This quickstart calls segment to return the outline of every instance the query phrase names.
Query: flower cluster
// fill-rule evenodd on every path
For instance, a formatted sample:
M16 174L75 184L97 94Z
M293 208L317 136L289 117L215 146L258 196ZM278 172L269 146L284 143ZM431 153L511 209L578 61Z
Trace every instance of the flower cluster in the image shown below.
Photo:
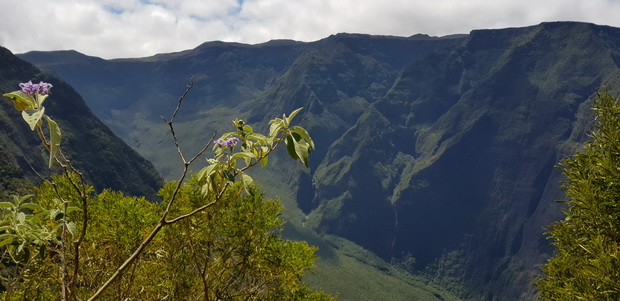
M23 93L26 93L32 96L35 96L36 92L42 95L46 95L50 93L50 91L53 86L53 85L49 83L41 82L37 84L33 84L32 81L30 81L26 83L20 83L19 85Z
M231 138L223 139L225 140L219 139L214 142L215 144L216 145L220 147L233 147L240 141L239 138L235 137L229 137Z

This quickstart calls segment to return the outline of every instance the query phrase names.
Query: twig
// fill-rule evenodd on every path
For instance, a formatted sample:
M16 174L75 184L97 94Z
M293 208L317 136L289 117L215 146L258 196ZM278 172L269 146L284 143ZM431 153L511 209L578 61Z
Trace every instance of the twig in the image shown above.
M179 216L171 220L165 221L166 224L171 224L179 221L192 216L214 205L220 200L223 195L223 194L230 185L230 183L226 183L224 187L219 192L213 201L198 208L189 213Z
M179 111L183 101L189 92L193 87L193 77L194 79L193 75L190 79L190 84L188 85L187 86L185 91L178 101L175 109L169 122L163 116L161 117L164 122L169 126L176 148L177 152L182 160L184 165L186 166L189 164L185 159L182 152L181 151L177 137L172 124L173 124L175 118Z
M192 213L181 216L169 221L166 219L187 175L189 165L193 162L205 152L213 142L216 134L209 141L199 152L188 161L186 160L180 147L178 139L174 130L173 123L176 116L179 111L183 101L193 86L193 76L186 90L177 102L177 106L169 122L163 116L162 118L169 127L173 137L177 152L181 159L184 167L182 173L163 213L159 221L147 237L142 242L138 247L113 274L88 300L94 300L101 296L106 289L139 257L145 249L164 226L171 224L190 216L215 204L223 194L224 189L217 195L214 201L195 210Z

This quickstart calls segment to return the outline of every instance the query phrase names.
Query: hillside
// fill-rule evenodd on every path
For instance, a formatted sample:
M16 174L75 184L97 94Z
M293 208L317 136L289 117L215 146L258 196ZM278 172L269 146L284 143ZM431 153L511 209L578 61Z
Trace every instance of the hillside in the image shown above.
M294 167L284 172L260 171L264 178L284 179L288 184L286 188L267 181L273 194L296 196L296 204L288 203L287 216L292 228L311 228L321 233L340 235L368 249L388 262L410 254L417 259L415 269L474 300L514 300L535 299L529 280L551 253L542 228L561 216L561 206L554 201L564 198L559 187L562 176L554 166L585 140L591 123L590 102L595 92L609 88L612 94L619 93L620 29L583 23L559 22L520 28L474 31L467 35L440 37L423 36L397 37L339 34L315 42L275 41L257 45L210 42L188 51L135 59L105 60L73 52L32 52L19 56L71 83L84 98L90 108L119 136L150 161L168 179L181 167L170 158L175 155L160 117L171 111L191 75L195 75L195 86L179 124L180 139L188 150L198 149L216 128L238 115L254 125L302 106L301 123L313 136L318 148L311 158L311 172Z
M562 24L553 23L527 28L472 32L468 40L460 47L440 55L430 57L406 68L387 95L372 105L349 131L334 144L315 173L316 209L310 214L317 228L349 238L387 258L410 252L421 267L430 266L432 274L468 279L474 287L470 296L482 295L485 300L501 299L516 300L532 296L528 278L537 274L537 268L550 252L542 235L543 227L559 218L560 206L553 201L562 199L559 183L562 178L555 166L560 159L574 152L574 147L584 140L591 121L590 100L595 91L618 86L617 47L620 30L584 24ZM449 263L449 269L435 268L443 262Z
M63 132L62 148L75 167L83 171L88 181L99 190L107 188L124 191L131 195L144 195L155 201L157 192L163 181L153 165L128 146L95 117L79 95L66 83L42 72L32 65L14 56L9 50L0 47L0 90L2 94L19 89L18 83L31 80L45 81L53 84L52 94L46 102L46 113L58 122ZM0 168L0 193L3 197L17 193L23 194L30 192L28 187L42 181L37 174L45 176L55 172L49 170L47 164L49 156L41 144L35 132L31 131L9 99L3 98L0 104Z

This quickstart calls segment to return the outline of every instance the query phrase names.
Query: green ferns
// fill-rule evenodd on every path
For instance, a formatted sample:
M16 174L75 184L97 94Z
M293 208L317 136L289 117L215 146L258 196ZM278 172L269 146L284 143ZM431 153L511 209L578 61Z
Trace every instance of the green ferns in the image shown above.
M555 254L543 268L545 276L535 281L540 291L539 295L542 300L620 300L620 103L607 93L600 93L594 101L594 109L597 121L596 129L591 135L593 139L585 145L584 151L564 160L560 165L568 180L562 188L569 199L565 212L566 218L552 225L549 234L556 249Z

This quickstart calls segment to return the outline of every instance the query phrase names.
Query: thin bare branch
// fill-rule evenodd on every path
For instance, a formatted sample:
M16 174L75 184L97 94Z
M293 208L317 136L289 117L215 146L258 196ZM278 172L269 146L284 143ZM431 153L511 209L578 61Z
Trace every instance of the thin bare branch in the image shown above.
M162 120L169 126L176 148L177 152L181 159L184 165L186 166L191 163L186 161L180 148L180 145L178 139L174 130L173 123L179 111L183 101L187 95L193 87L193 75L190 79L190 84L186 88L185 92L182 95L177 102L177 105L169 121L168 121L162 116Z
M191 76L190 79L190 83L191 84L187 85L186 90L183 94L179 99L177 103L177 106L171 117L170 121L167 121L164 119L165 122L169 124L173 123L175 118L179 111L183 101L189 92L193 87L194 81L194 76Z
M224 187L219 192L215 199L211 202L204 205L186 214L177 217L171 220L166 221L167 224L171 224L192 216L214 205L220 200L223 195L223 194L230 185L230 183L226 183Z
M214 201L199 208L187 214L171 220L166 220L172 206L176 199L179 192L188 173L188 166L192 163L206 151L214 141L215 133L208 143L195 155L188 161L185 159L173 126L174 119L179 111L183 101L193 86L193 75L185 92L179 99L175 110L169 122L162 117L164 121L169 127L178 153L183 163L184 168L173 192L168 201L166 208L157 224L154 228L138 247L113 274L88 300L94 300L101 296L106 289L119 277L123 274L126 269L140 256L145 249L164 226L174 223L185 218L193 215L215 204L222 195L228 184L224 188L216 197Z

